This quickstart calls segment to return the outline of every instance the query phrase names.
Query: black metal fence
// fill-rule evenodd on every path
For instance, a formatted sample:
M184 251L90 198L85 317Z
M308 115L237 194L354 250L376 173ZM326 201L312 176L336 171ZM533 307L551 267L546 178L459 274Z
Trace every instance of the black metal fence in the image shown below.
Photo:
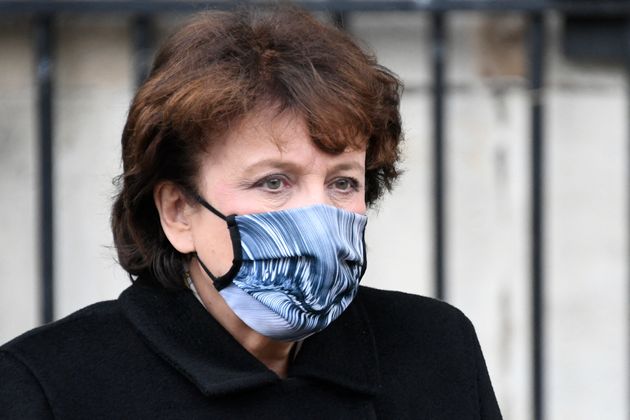
M566 0L421 0L412 1L384 0L361 0L329 1L296 1L309 10L329 12L337 24L342 27L348 15L354 12L388 12L399 11L431 13L432 31L432 85L433 162L434 295L442 300L447 297L446 269L445 212L447 206L445 190L446 173L445 102L449 97L445 94L446 52L449 46L445 28L451 11L470 11L491 13L504 12L519 12L528 16L528 84L530 92L531 207L530 214L531 311L532 414L534 419L542 420L545 413L545 327L545 243L543 239L545 228L544 200L545 184L544 126L545 122L544 94L545 18L551 12L558 12L591 22L593 18L612 19L618 24L622 35L621 51L612 52L630 71L630 26L625 20L630 17L630 1ZM23 0L19 1L0 1L0 16L19 15L32 15L35 34L35 49L37 64L37 118L39 153L39 194L41 302L41 320L46 323L53 319L54 282L53 273L54 254L53 233L53 184L54 110L53 106L54 88L53 81L55 33L52 25L57 14L86 14L119 13L133 16L132 40L135 59L136 83L140 83L148 72L150 58L153 47L152 16L167 13L188 13L211 8L220 9L230 8L247 3L268 6L267 2L120 0L60 1Z

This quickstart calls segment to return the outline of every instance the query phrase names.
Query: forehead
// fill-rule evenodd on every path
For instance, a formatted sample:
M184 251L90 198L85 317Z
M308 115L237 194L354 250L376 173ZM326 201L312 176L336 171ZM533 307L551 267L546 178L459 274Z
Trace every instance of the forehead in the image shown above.
M333 161L342 160L355 155L365 158L365 147L358 147L350 146L361 142L338 139L338 146L343 150L339 153L332 153L324 150L316 144L311 135L306 120L299 114L290 110L280 112L269 108L250 113L228 129L223 136L210 144L207 150L210 159L214 161L221 161L226 160L239 161L245 164L251 161L274 157L285 159L294 158L303 155L318 155L321 159Z

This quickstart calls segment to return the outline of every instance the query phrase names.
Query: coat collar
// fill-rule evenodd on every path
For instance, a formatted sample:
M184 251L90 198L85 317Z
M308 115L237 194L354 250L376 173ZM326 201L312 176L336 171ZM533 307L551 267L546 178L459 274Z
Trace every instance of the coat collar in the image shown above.
M243 348L204 308L189 290L170 291L140 284L136 282L121 294L119 301L126 316L150 347L154 351L197 386L204 395L221 395L271 384L281 380L275 374ZM302 377L333 384L359 393L374 394L379 385L378 366L374 338L364 310L357 298L339 318L325 330L306 339L289 369L289 377Z

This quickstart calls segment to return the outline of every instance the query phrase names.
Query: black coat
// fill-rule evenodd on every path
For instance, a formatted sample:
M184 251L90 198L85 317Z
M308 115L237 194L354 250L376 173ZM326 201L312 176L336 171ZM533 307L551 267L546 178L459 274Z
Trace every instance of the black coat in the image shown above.
M123 292L118 300L98 303L51 324L33 330L0 347L0 419L54 418L61 419L325 419L497 419L501 417L474 329L468 319L455 308L436 300L395 292L388 292L362 287L355 300L340 318L325 330L305 340L289 369L288 379L281 379L239 345L212 317L189 291L170 292L136 283Z

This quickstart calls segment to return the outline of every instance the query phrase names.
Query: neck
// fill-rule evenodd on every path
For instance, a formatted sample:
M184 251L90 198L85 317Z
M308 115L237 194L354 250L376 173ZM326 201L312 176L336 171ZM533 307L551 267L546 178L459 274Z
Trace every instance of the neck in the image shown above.
M290 353L294 343L277 341L261 335L254 331L250 334L248 334L241 339L235 337L244 348L253 355L281 378L286 378L288 371Z
M208 311L246 350L282 378L286 378L288 370L290 353L294 343L274 340L260 334L249 327L232 311L207 277L201 271L197 264L191 264L191 279L203 304Z

